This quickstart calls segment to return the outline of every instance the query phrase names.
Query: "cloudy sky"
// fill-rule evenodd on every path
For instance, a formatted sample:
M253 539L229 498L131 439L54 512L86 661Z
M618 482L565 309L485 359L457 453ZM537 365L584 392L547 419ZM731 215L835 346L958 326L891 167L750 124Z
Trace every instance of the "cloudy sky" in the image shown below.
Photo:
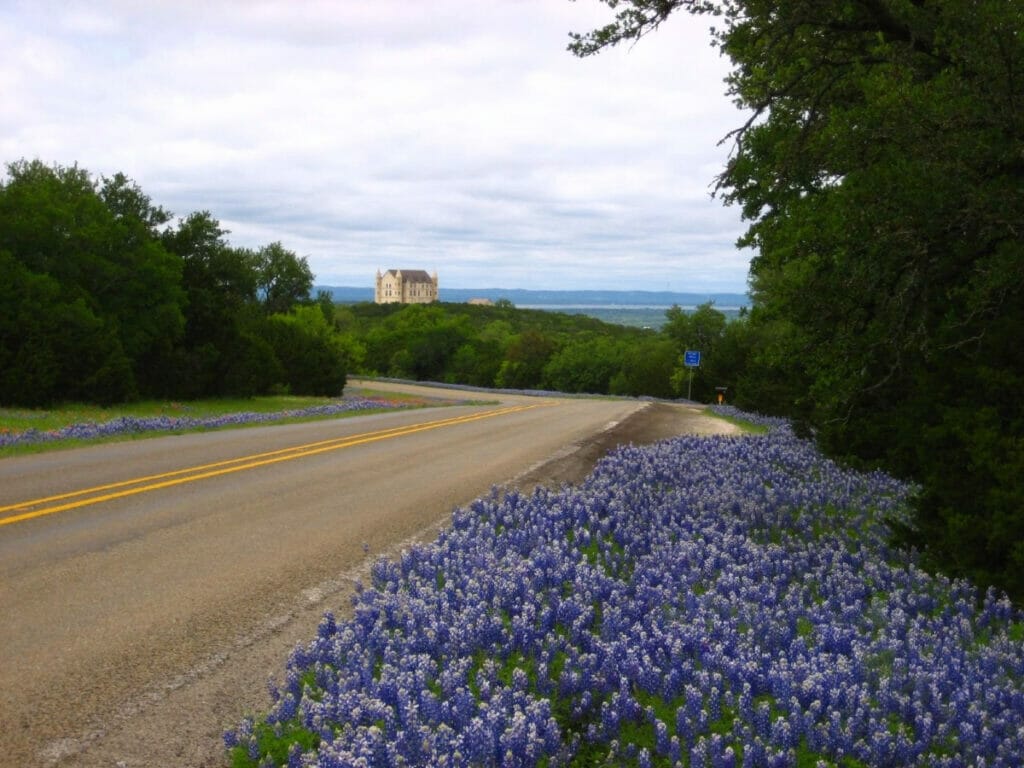
M377 268L437 269L442 287L744 291L750 254L734 247L743 229L738 210L710 197L711 187L729 152L718 141L744 119L724 94L727 64L710 45L707 19L679 15L637 44L581 60L566 52L569 31L585 31L610 21L611 11L597 0L92 0L2 0L0 8L0 157L4 164L23 158L63 165L77 164L97 176L124 172L161 206L180 216L207 209L229 230L232 245L254 247L276 241L308 260L318 284L370 286Z

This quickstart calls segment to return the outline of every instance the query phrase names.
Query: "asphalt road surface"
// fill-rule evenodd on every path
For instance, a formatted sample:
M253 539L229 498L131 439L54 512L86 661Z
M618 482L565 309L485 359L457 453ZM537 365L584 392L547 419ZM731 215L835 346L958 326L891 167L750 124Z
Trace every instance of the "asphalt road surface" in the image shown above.
M0 460L0 766L224 766L222 733L246 715L268 709L266 682L281 677L288 651L312 638L324 610L344 617L353 585L377 556L394 554L415 540L431 541L454 509L496 488L580 481L599 457L619 443L644 443L685 432L729 432L733 427L692 407L617 400L495 396L500 402L387 413L324 421L162 437ZM426 395L459 401L486 396L429 388ZM373 383L374 389L419 390L414 387Z

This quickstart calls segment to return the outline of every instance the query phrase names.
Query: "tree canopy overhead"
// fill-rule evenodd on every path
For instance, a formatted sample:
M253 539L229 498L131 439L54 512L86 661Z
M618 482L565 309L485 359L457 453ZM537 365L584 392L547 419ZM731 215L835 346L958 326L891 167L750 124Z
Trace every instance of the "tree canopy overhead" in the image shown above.
M754 354L753 366L788 384L765 404L813 428L824 448L882 466L923 483L913 525L903 533L937 564L1024 595L1024 362L1020 337L1024 311L1024 5L1014 0L602 0L616 11L613 22L591 33L574 35L569 49L586 56L621 42L638 40L680 10L710 17L713 41L733 62L726 90L750 116L728 136L733 152L716 183L724 200L739 205L750 226L739 244L753 249L750 277L754 306L751 323L769 341Z

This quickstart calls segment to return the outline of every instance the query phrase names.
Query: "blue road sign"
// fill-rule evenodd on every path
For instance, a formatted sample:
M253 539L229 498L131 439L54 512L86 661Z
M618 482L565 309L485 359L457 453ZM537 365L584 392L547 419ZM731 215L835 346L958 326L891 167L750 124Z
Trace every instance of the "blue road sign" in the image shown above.
M701 352L694 350L686 350L684 356L684 364L688 367L699 367L700 363Z

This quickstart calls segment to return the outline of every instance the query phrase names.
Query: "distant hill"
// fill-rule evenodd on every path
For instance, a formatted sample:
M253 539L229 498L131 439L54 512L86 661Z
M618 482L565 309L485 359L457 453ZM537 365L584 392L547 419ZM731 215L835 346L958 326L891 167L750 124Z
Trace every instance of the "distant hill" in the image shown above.
M539 290L488 288L469 289L445 288L440 289L441 302L464 302L474 298L485 298L494 301L505 298L518 306L642 306L668 307L677 304L682 307L691 307L710 301L720 309L750 306L750 296L740 293L685 293L665 291L567 290ZM314 286L314 292L321 290L328 291L336 302L348 303L373 301L374 295L372 287L333 286Z

